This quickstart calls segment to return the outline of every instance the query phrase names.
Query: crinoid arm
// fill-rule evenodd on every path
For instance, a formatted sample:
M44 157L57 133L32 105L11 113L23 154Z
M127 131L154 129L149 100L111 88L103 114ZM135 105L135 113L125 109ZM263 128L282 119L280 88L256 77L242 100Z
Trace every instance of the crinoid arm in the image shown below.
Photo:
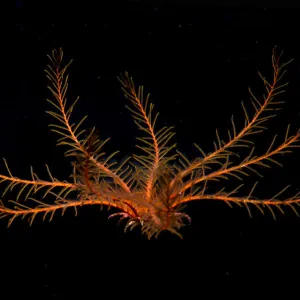
M253 187L250 194L244 197L235 196L240 186L229 192L225 192L225 188L214 194L206 192L212 181L228 180L231 178L236 178L240 180L245 176L262 175L256 169L257 166L271 168L271 164L282 166L276 157L286 153L291 153L293 148L300 147L300 129L293 134L290 134L290 126L288 125L283 141L276 145L276 141L277 135L275 135L266 152L256 156L253 155L255 148L252 141L248 139L249 136L263 132L266 128L263 124L268 120L276 115L277 105L283 102L275 100L276 96L284 92L284 88L289 83L280 83L286 71L285 67L291 62L283 63L280 62L281 55L277 56L274 48L273 51L272 60L273 72L273 79L271 83L259 73L263 81L266 92L261 101L250 91L253 101L254 115L250 117L244 105L242 105L245 116L245 126L238 132L235 127L233 120L232 123L232 132L228 132L229 138L229 142L224 142L219 136L217 131L217 142L215 145L215 151L209 154L205 154L200 147L196 145L201 152L203 157L187 163L183 171L179 172L172 183L174 185L176 179L181 178L183 182L179 188L180 193L185 195L173 203L174 206L196 200L218 200L226 202L229 205L235 203L240 206L245 206L251 217L250 207L255 206L262 212L264 212L263 208L268 208L275 219L275 206L280 212L284 212L282 207L287 206L298 214L295 208L299 205L300 199L298 194L285 199L276 198L285 191L287 187L269 199L260 200L252 196L256 183ZM231 149L234 147L243 147L250 148L248 155L235 164L231 159L232 155L237 154ZM201 176L195 176L190 179L187 176L198 170L202 170ZM176 192L170 197L176 197Z
M86 130L81 128L82 124L87 116L83 117L78 123L71 122L71 114L79 98L77 98L67 109L67 100L66 95L68 87L68 80L69 76L65 74L72 61L65 65L63 63L63 53L62 49L57 50L59 51L53 50L51 56L49 56L50 63L45 71L46 75L50 82L49 88L55 99L48 100L52 105L55 111L46 111L57 120L59 124L50 124L51 130L60 135L60 139L58 141L58 145L64 145L70 147L65 153L66 156L76 157L77 161L79 159L84 161L88 160L100 172L105 176L112 178L120 187L126 191L130 191L127 185L117 173L121 170L120 166L112 168L111 160L119 151L114 152L105 159L101 158L105 155L102 151L103 147L109 139L101 140L96 136L94 127L88 134ZM91 145L91 139L93 146L93 153L86 148Z
M135 203L139 217L139 221L142 226L142 232L146 234L150 239L153 236L158 236L161 231L166 230L179 235L178 230L183 224L182 219L186 216L177 210L172 208L172 203L170 197L171 191L169 187L170 180L175 177L176 168L173 164L177 154L170 155L170 153L176 146L175 144L167 145L174 135L172 131L173 127L166 127L158 128L157 123L158 114L153 113L154 105L149 101L150 93L145 98L143 85L136 89L133 81L127 72L118 77L121 84L125 97L130 100L132 106L127 106L134 119L135 123L143 134L142 136L137 138L140 143L136 146L144 153L137 155L133 155L134 160L132 163L134 167L132 194L140 196L132 198L132 202ZM136 225L129 220L128 224ZM125 226L130 228L133 226Z
M153 190L157 176L161 168L163 168L171 161L175 158L175 155L169 156L168 155L171 150L176 147L175 143L168 147L168 143L174 135L173 128L165 126L158 130L155 129L158 113L154 115L153 112L154 105L149 101L150 95L144 96L144 90L143 86L139 86L137 92L133 81L126 71L125 75L121 74L118 78L122 86L122 89L126 98L132 103L132 107L126 106L132 114L136 125L146 135L141 137L137 138L141 144L136 146L144 152L144 155L134 155L135 161L141 165L143 186L146 190L147 201L151 201L151 193Z
M4 201L0 200L0 218L7 217L9 218L8 226L18 217L24 217L29 216L29 222L32 223L37 214L44 214L44 220L48 213L51 221L55 212L60 209L64 212L67 207L74 207L76 210L76 204L72 201L67 202L67 200L63 201L61 200L67 198L69 194L70 194L78 188L76 184L64 181L60 181L52 175L48 166L46 164L46 168L49 176L49 180L41 180L31 167L31 180L23 179L13 176L6 161L4 160L8 175L0 174L1 183L7 185L2 194L2 198L14 190L18 190L15 200L6 201L12 204L11 206L4 205ZM43 199L48 198L54 198L54 202L50 204ZM39 195L42 200L35 199L34 195ZM27 202L30 202L34 205L30 206Z
M53 100L48 100L54 109L53 111L46 111L59 123L50 125L52 131L60 135L57 145L63 145L69 148L65 153L66 157L72 158L73 171L71 175L74 182L60 181L51 174L48 166L46 166L50 180L41 180L31 168L31 180L21 179L12 174L6 162L7 175L0 174L0 182L7 185L1 197L7 196L10 191L18 189L17 195L14 200L1 200L0 207L0 216L9 218L9 225L18 217L29 217L30 225L37 215L50 216L50 221L57 210L64 213L67 208L74 208L76 215L78 206L87 205L100 205L116 207L131 215L135 215L135 210L118 195L130 193L129 185L131 170L126 164L130 158L123 160L120 164L116 164L112 159L117 152L107 155L101 150L108 140L101 140L93 128L89 133L80 128L86 117L76 123L71 122L72 112L78 99L69 105L66 98L68 86L68 76L66 72L71 62L66 65L63 61L63 50L53 50L49 56L50 63L45 71L50 82L49 88L53 96Z
M196 144L193 145L199 150L201 157L193 161L184 171L180 173L181 178L188 175L196 169L210 169L211 165L224 165L225 162L231 158L229 157L238 155L234 149L239 148L250 148L255 143L251 140L251 136L261 133L267 129L265 123L270 119L275 117L277 111L281 109L279 106L285 102L277 99L277 96L285 92L285 88L288 84L288 82L282 82L284 76L287 70L286 69L287 65L293 61L281 62L282 53L278 55L275 48L273 48L272 59L272 65L273 73L272 80L268 81L259 71L258 73L264 84L265 92L261 97L257 97L249 87L249 91L252 99L250 103L253 111L252 116L244 103L242 103L242 107L244 115L244 127L239 130L236 127L234 121L234 116L231 117L232 130L228 130L228 136L227 141L222 139L219 134L218 130L216 130L216 142L214 142L214 151L207 154Z

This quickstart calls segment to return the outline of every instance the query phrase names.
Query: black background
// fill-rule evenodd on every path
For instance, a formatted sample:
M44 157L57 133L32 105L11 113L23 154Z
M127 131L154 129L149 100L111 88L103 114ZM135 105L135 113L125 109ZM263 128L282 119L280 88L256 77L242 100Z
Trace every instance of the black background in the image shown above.
M105 152L120 150L119 159L136 151L135 144L138 133L128 111L116 77L127 70L137 84L143 84L160 114L159 125L175 126L177 147L191 159L198 154L192 144L196 143L207 152L212 151L216 127L225 138L232 113L239 129L243 124L241 101L249 102L248 86L259 96L263 91L263 86L257 73L258 69L270 79L272 69L271 60L272 48L277 45L279 51L284 50L283 60L295 59L288 67L286 78L289 83L288 91L280 98L286 101L277 117L268 122L268 130L255 139L257 154L265 152L274 135L278 133L278 141L283 139L287 125L291 123L291 133L299 129L300 95L299 8L287 3L281 5L226 3L179 1L70 2L58 1L10 1L2 5L0 107L1 157L5 157L14 176L29 178L31 165L41 178L46 178L45 164L49 165L54 176L66 180L71 173L70 162L63 157L64 147L56 147L56 136L47 127L53 120L44 112L51 107L45 98L50 97L44 72L48 55L53 48L63 47L66 60L74 59L70 72L69 99L81 98L73 115L75 121L88 114L87 127L97 126L102 138L112 137ZM286 275L297 279L297 259L289 261L299 253L300 219L288 209L283 216L278 212L276 222L267 210L264 217L254 208L252 220L245 209L237 207L230 209L225 203L207 201L188 205L187 210L193 222L181 231L183 241L168 233L160 235L157 241L149 241L136 229L124 235L122 224L116 227L116 220L106 220L111 212L99 211L99 207L83 207L76 218L71 210L62 218L58 212L51 223L43 223L38 216L30 228L27 221L17 220L7 230L5 218L0 222L3 257L3 287L10 284L9 293L19 292L23 295L39 296L45 299L69 299L81 291L88 298L99 298L106 289L106 282L113 285L112 292L124 278L129 278L133 287L137 278L142 280L144 289L162 287L167 279L179 283L188 282L179 289L186 292L196 285L189 280L203 278L209 281L230 283L234 286L238 281L265 280L273 277L281 281ZM264 177L257 187L256 196L263 199L271 197L287 185L292 184L285 196L294 195L300 187L299 174L299 150L295 148L294 153L279 158L283 168L274 165L272 169L260 169ZM247 193L259 178L253 175L245 180L241 195ZM238 186L239 181L219 181L217 188ZM148 276L152 277L146 283L142 279ZM3 163L0 170L6 171Z

